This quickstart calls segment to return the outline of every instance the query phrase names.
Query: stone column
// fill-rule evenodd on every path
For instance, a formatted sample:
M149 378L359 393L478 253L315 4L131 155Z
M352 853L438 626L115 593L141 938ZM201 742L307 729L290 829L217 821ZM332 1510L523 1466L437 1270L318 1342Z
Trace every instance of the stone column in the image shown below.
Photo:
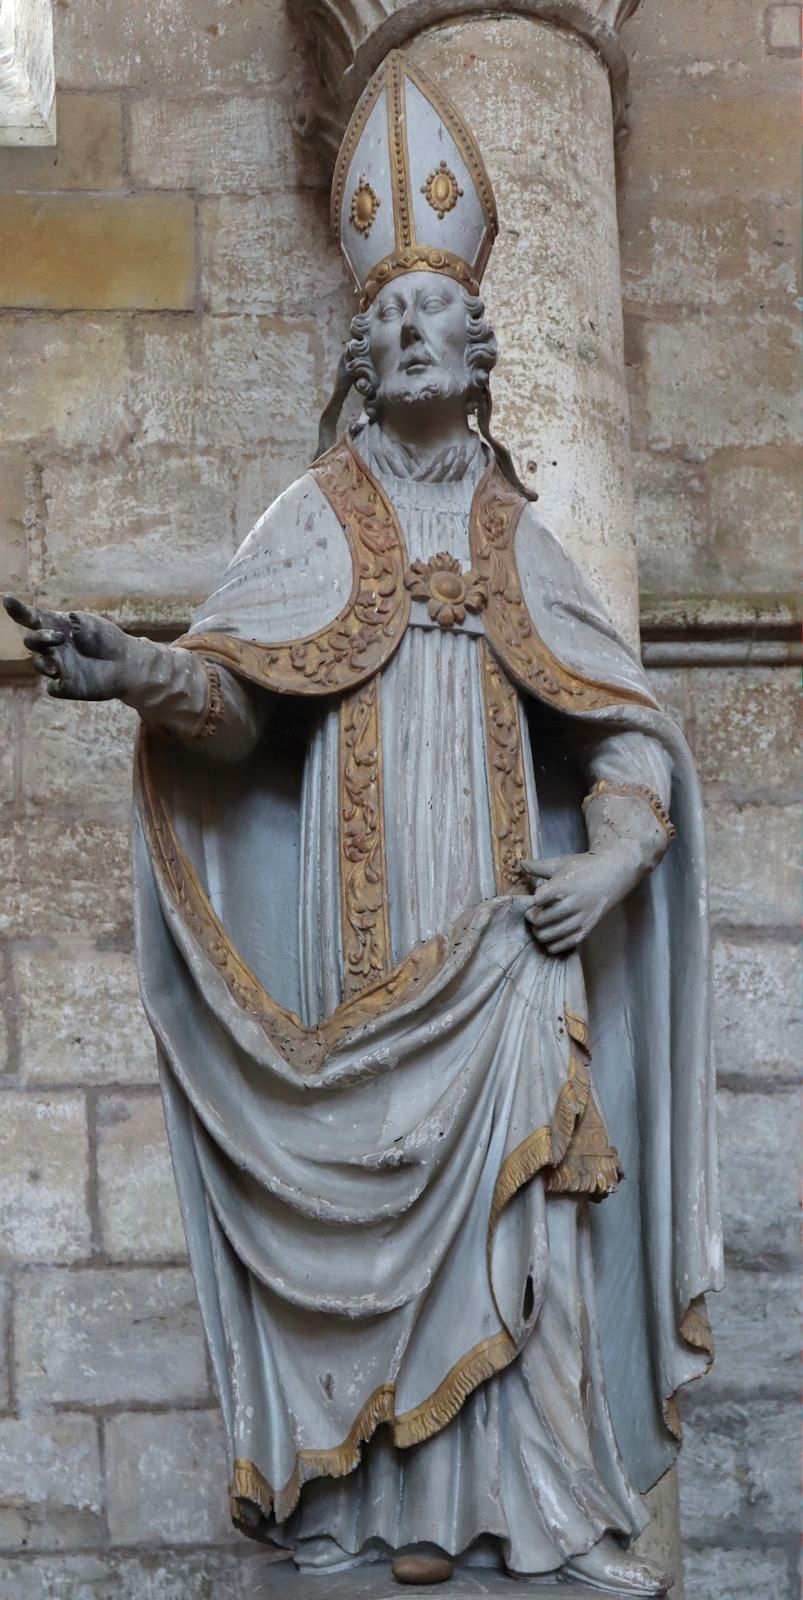
M291 0L315 34L325 92L318 105L301 110L300 128L334 153L358 95L390 48L400 47L449 92L477 136L496 194L501 231L482 287L502 352L494 380L494 430L511 446L522 479L539 490L541 511L590 574L617 621L634 643L638 636L638 597L615 184L614 143L625 122L628 65L617 31L640 0L518 0L502 14L464 0ZM672 1473L651 1497L655 1521L643 1545L680 1574L676 1479ZM680 1581L672 1595L681 1600Z

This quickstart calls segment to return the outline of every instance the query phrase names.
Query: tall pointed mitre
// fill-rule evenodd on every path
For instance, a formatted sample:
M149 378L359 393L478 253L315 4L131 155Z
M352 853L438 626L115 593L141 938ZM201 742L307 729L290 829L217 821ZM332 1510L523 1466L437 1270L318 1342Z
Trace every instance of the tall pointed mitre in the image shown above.
M355 110L343 140L336 165L331 198L331 220L334 233L362 293L362 309L367 307L384 284L409 271L443 272L477 294L498 229L494 195L476 141L449 98L399 51L387 56L369 82Z

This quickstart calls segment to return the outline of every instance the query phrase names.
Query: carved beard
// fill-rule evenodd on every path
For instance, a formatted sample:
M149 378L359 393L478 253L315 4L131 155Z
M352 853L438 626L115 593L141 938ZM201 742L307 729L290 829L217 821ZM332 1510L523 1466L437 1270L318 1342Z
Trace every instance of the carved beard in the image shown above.
M432 374L423 386L414 387L409 384L404 374L398 374L378 388L375 403L379 416L384 406L413 405L445 400L460 396L468 399L469 383L466 374L461 378L441 373L433 366Z

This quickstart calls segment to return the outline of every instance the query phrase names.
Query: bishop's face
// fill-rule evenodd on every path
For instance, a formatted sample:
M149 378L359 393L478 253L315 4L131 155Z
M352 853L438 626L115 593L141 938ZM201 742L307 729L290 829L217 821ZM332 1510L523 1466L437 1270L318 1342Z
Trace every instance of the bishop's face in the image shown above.
M372 309L369 339L370 357L378 378L378 410L422 402L443 402L468 393L469 384L466 365L467 319L462 290L454 280L442 274L424 271L405 274L385 285L377 296Z

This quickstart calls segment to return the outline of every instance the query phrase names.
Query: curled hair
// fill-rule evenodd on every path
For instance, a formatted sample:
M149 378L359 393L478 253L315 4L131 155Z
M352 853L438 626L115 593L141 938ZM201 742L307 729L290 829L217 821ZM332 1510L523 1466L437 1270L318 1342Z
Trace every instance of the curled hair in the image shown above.
M461 292L466 313L467 339L465 359L468 382L466 401L468 413L476 412L489 390L490 375L497 360L498 350L496 338L485 314L483 299L462 288ZM370 330L373 311L373 306L366 311L357 313L352 320L345 356L345 368L354 386L363 399L364 411L370 422L377 419L378 377L370 356Z

